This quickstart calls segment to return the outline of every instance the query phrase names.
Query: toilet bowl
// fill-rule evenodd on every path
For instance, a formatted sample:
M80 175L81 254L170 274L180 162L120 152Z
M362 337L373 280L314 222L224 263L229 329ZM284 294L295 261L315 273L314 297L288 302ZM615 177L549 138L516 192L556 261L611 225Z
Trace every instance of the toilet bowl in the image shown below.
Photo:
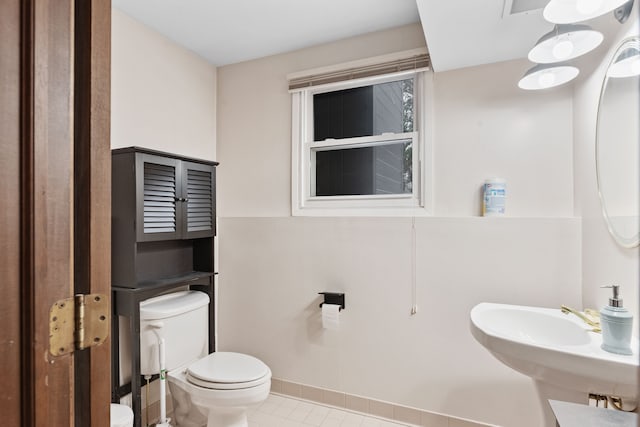
M174 418L179 426L202 426L205 422L208 427L247 427L247 411L250 407L260 404L268 397L270 389L271 371L264 363L254 357L239 353L223 352L215 352L184 368L179 368L168 373L167 377L174 404Z
M140 303L141 329L141 371L143 375L151 375L158 372L157 355L157 340L160 335L165 341L167 378L174 408L173 419L177 427L247 427L247 409L259 404L269 396L271 381L271 372L268 366L253 356L231 352L215 352L208 355L208 295L197 291L183 291L150 299Z

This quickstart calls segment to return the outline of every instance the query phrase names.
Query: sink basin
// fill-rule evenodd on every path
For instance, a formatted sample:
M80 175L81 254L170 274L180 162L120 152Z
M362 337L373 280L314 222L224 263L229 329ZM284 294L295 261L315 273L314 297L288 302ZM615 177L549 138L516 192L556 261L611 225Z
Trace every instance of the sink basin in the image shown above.
M618 396L628 400L636 400L638 393L638 340L634 338L632 343L633 355L626 356L609 353L601 349L602 337L600 333L592 332L589 326L572 314L565 314L556 309L487 303L480 303L471 310L471 331L476 340L502 362L517 371L529 376L538 382L557 388L578 393L581 401L587 402L589 393Z

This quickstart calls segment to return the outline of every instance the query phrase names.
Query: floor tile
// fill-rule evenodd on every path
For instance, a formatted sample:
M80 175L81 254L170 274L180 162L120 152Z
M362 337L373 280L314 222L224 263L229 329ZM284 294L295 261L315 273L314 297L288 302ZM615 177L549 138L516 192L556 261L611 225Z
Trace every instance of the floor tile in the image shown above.
M288 417L288 419L302 423L310 413L312 411L309 409L305 409L297 408L293 410L293 411Z
M331 409L327 415L327 418L334 419L341 421L346 417L348 413L345 411L337 409Z
M373 427L405 427L410 425L404 423L396 422L375 416L371 416L351 410L347 410L275 394L271 394L264 403L248 411L248 417L249 427Z
M364 419L365 417L361 415L352 413L349 413L343 420L341 426L344 427L361 427Z

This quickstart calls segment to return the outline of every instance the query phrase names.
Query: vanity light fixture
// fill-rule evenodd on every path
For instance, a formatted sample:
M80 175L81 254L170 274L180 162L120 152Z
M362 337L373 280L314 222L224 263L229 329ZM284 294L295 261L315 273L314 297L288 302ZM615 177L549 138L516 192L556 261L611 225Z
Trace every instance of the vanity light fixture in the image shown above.
M542 36L528 54L528 59L533 62L538 63L554 63L569 60L582 55L594 49L602 43L603 39L603 34L586 25L579 25L557 24L553 30Z
M546 6L543 11L543 15L546 20L552 23L561 24L567 24L579 22L591 19L605 14L611 11L615 11L614 13L619 22L623 22L628 18L633 4L633 0L551 0Z
M529 69L519 81L518 85L521 89L530 90L537 90L549 88L561 85L575 78L579 73L579 69L571 65L563 64L539 64Z
M631 77L640 75L640 46L637 45L623 50L615 61L606 72L609 77L618 78Z

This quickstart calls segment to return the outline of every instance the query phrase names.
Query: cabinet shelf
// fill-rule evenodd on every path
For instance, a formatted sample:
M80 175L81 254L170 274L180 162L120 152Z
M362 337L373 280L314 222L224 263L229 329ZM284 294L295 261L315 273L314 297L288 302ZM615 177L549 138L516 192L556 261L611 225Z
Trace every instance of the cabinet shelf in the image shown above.
M139 303L144 300L162 293L182 287L189 287L198 288L203 290L212 288L213 282L213 276L218 273L209 272L193 271L188 273L160 279L140 282L136 288L121 287L113 286L112 290L114 298L114 314L129 317L135 312L139 311ZM213 291L210 296L213 297Z
M216 215L215 206L215 174L217 163L180 157L172 154L132 147L112 151L112 285L118 287L128 287L147 286L151 282L180 275L187 271L213 271L213 238L215 234Z
M182 285L186 286L194 284L199 281L213 277L215 273L211 272L192 271L187 273L168 277L164 277L160 279L140 281L136 284L136 288L130 290L134 293L139 292L145 292L151 290L158 291L165 287L173 287L176 285Z

